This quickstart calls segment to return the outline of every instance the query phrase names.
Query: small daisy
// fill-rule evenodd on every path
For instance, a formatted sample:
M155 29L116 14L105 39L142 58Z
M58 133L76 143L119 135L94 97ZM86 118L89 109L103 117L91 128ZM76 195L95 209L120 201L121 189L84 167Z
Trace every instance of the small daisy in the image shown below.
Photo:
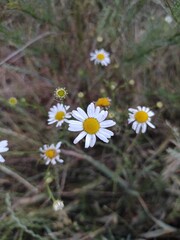
M42 154L40 154L43 159L44 157L45 163L47 166L50 163L54 165L56 164L56 161L60 163L61 163L65 162L61 159L60 160L60 155L61 149L60 151L61 143L62 142L58 142L56 145L56 146L53 144L49 145L51 146L47 145L42 146L44 147L39 148L39 149L41 153Z
M67 122L67 119L71 117L71 114L69 113L67 113L67 111L70 107L71 106L67 106L59 103L58 104L53 106L52 108L51 106L49 113L48 111L49 120L48 118L48 123L49 125L54 123L58 123L56 125L56 127L60 127L61 126L63 122Z
M96 106L103 107L108 108L106 107L110 107L111 101L109 98L105 97L103 98L99 98L96 102L96 104L95 102Z
M110 64L110 59L109 55L111 55L103 49L99 50L95 50L95 52L90 53L90 59L92 62L93 60L95 64L97 64L101 63L102 66L108 66L106 65Z
M12 107L16 105L18 101L17 100L15 97L10 97L8 100L8 102Z
M8 146L8 141L6 140L2 140L4 141L0 141L0 153L6 152L10 149L6 146ZM0 162L5 162L5 160L2 156L1 154L0 156Z
M61 87L55 89L57 90L55 90L54 94L56 98L61 100L66 98L66 97L68 93L66 89L64 88L59 88Z
M75 110L72 111L72 115L76 120L69 120L69 126L68 130L70 131L77 132L81 131L77 137L75 139L73 143L75 144L79 142L82 138L86 137L85 140L85 148L92 147L95 145L96 141L96 137L97 137L104 142L107 143L109 142L109 138L114 135L114 133L106 128L114 126L116 123L112 120L104 120L106 119L108 115L108 111L100 110L102 109L98 106L96 107L94 103L92 103L88 105L87 109L87 113L82 109L79 107Z
M130 108L128 109L130 113L129 114L128 124L132 123L133 121L132 128L135 132L136 131L137 134L141 132L144 133L146 132L147 126L147 125L151 127L151 128L155 128L155 127L151 122L151 117L155 115L154 114L149 108L143 106L143 107L138 106L137 109Z
M173 18L169 15L168 15L163 19L169 24L171 24L173 20Z
M64 208L64 204L63 201L59 200L55 200L53 204L53 207L54 211L58 211L63 209Z

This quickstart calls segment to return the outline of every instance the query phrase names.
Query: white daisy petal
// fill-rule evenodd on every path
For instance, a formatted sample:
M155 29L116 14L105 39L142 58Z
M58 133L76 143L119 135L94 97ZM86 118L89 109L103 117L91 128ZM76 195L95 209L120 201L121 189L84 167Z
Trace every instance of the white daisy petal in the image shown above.
M77 111L75 110L72 111L72 116L78 120L80 121L84 121L85 118Z
M151 117L155 115L153 111L149 111L148 114L149 117Z
M147 123L151 128L155 128L155 127L151 122L147 121Z
M8 143L8 141L7 140L4 140L0 141L0 148L3 147L1 148L6 147L7 147Z
M47 166L50 162L50 160L47 160L45 163Z
M148 113L150 109L147 107L145 107L145 112L147 112Z
M98 105L95 109L94 117L97 118L101 110L101 109Z
M91 138L90 147L93 147L95 145L96 141L96 135L94 134L90 136L92 137Z
M73 132L82 131L83 129L82 123L79 127L79 125L70 125L68 129L68 130Z
M87 134L85 140L85 148L89 148L91 141L91 135L89 134Z
M128 124L132 123L134 120L133 118L129 118L128 120Z
M129 113L129 118L133 118L134 120L135 113Z
M55 165L56 163L55 159L52 159L51 162L52 165Z
M137 126L138 126L138 122L134 121L136 122L133 122L132 129L135 130L136 130Z
M134 113L138 112L137 111L137 109L129 108L128 111Z
M81 115L81 117L82 115L84 119L88 118L88 116L85 112L84 110L79 107L78 106L77 110Z
M87 110L88 117L90 117L94 116L95 107L93 103L92 103L88 105Z
M142 124L138 124L136 130L137 135L140 131Z
M6 152L10 149L7 147L3 147L5 148L0 148L0 153Z
M68 120L68 123L71 125L75 125L82 126L82 121L72 120Z
M60 158L56 159L56 161L60 162L58 163L63 163L65 161L62 159L58 159Z
M109 141L104 135L98 132L97 134L96 132L96 136L103 141L103 142L108 143Z
M66 118L71 118L71 113L66 113ZM67 120L65 119L64 119L65 121Z
M71 106L64 106L67 111L70 107Z
M8 145L8 141L6 140L2 140L4 141L0 141L0 153L7 152L9 149ZM0 157L0 162L5 162L5 160L1 154Z
M83 131L75 138L73 143L76 144L82 139L86 136L87 133L84 131Z
M103 128L99 130L99 132L108 138L111 138L109 137L114 136L114 133L111 131L107 129Z
M52 124L56 122L56 120L50 120L49 118L48 123L48 125Z
M106 120L102 122L101 121L100 126L104 128L109 127L111 127L115 125L116 123L112 120Z
M62 143L63 142L58 142L56 145L56 149L59 149Z
M110 138L109 134L108 134L102 130L104 129L102 128L97 132L100 134L106 137L107 139Z
M64 121L62 122L58 122L56 125L56 127L60 127Z
M2 156L1 154L0 156L0 162L5 162L5 160Z
M106 111L102 110L100 114L98 115L100 116L97 116L98 121L100 122L104 121L107 117L108 115L108 111Z
M147 129L147 125L148 124L144 123L142 125L142 133L145 133Z

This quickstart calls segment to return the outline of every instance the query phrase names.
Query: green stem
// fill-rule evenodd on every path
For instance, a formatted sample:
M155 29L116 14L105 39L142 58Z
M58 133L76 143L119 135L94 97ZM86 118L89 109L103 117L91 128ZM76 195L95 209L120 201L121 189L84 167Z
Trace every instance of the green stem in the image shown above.
M48 184L46 184L47 191L49 196L52 200L54 202L57 200L55 199L51 190Z

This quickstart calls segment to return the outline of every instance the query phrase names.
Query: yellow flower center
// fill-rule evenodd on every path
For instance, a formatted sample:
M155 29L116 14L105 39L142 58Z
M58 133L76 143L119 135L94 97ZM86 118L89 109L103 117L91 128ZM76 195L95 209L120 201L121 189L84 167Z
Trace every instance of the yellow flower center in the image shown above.
M137 111L139 112L135 113L135 120L139 123L143 123L147 121L148 119L148 114L146 112L142 111Z
M100 125L97 119L93 118L87 118L85 121L84 119L83 126L84 131L90 134L94 134L97 133L100 128Z
M104 60L105 58L104 54L100 53L98 54L97 55L97 59L100 61Z
M109 107L110 105L110 99L108 98L99 98L96 102L96 106L105 107Z
M56 120L60 121L64 119L65 115L66 114L62 111L60 111L56 113L55 118Z
M45 155L50 159L52 159L57 156L57 153L55 149L48 149L47 151L46 149Z
M64 89L60 89L58 90L57 91L57 95L60 97L64 97L65 93Z
M66 98L67 94L68 94L65 88L57 88L55 91L55 97L58 98L62 99Z

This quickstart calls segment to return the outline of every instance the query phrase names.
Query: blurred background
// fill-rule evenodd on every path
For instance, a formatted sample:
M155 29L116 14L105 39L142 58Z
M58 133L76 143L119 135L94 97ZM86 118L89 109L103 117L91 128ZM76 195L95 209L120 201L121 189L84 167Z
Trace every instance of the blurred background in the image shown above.
M180 2L176 0L157 1L133 0L30 0L0 0L0 102L1 106L0 117L0 140L8 139L10 150L2 155L7 161L0 165L0 240L29 240L33 239L48 240L71 239L76 240L89 240L93 239L104 240L161 239L180 239L180 134L179 130L180 108L180 62L179 55L180 33L179 29L180 13ZM54 90L58 87L66 87L68 95L64 102L72 110L79 106L85 109L90 102L95 101L100 97L110 97L109 117L118 123L112 129L115 133L109 144L98 141L94 149L84 149L84 141L74 146L72 142L77 134L68 132L65 124L62 129L47 125L49 107L57 103L54 97ZM146 134L136 135L127 122L129 107L135 107L139 105L149 107L156 113L152 120L157 129L148 129ZM65 163L47 167L39 155L39 148L45 144L56 143L62 141L62 157ZM106 68L89 61L90 52L103 48L110 53L111 63ZM47 187L47 177L49 186L55 198L64 201L64 210L54 211Z

